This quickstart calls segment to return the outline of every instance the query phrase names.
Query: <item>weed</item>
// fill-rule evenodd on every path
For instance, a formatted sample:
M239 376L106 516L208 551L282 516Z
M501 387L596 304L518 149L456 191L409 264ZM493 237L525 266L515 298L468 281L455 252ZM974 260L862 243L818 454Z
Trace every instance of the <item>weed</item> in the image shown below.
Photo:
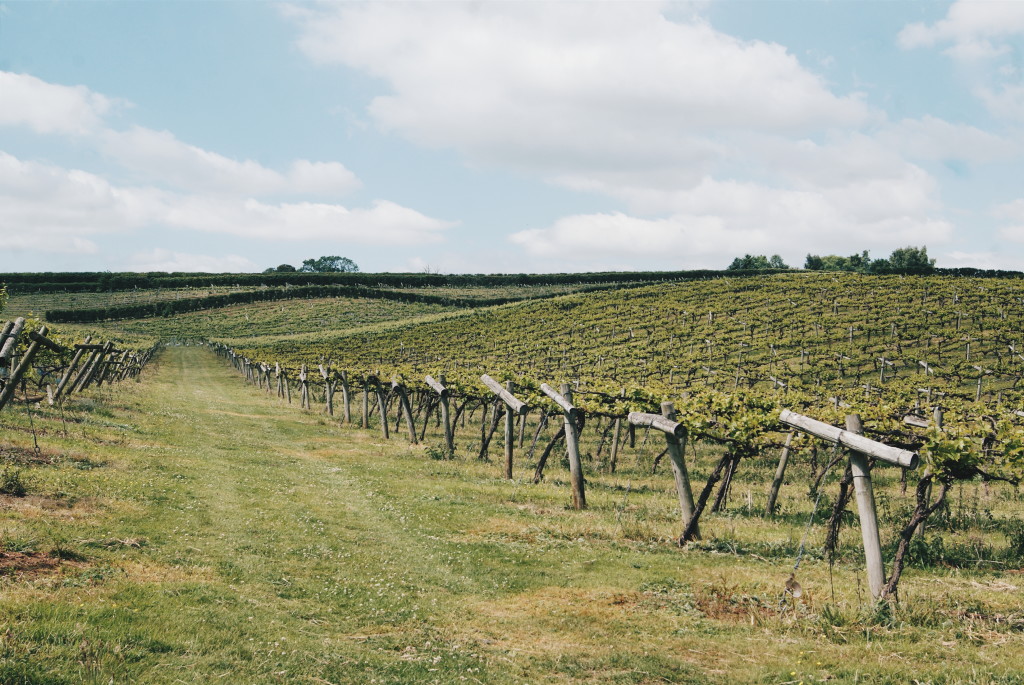
M24 497L27 493L27 488L20 470L9 467L5 467L0 475L0 494L4 494L16 497Z

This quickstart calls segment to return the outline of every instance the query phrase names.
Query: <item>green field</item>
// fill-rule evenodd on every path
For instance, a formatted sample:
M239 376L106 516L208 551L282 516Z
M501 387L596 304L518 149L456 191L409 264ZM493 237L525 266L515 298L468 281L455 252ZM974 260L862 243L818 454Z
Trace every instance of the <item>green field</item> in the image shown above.
M421 449L297 410L242 382L212 354L195 347L168 349L142 381L80 399L66 409L67 435L56 410L35 415L44 457L32 457L28 419L20 412L2 414L8 460L17 461L30 493L24 498L3 497L4 561L0 677L3 682L174 682L187 679L234 682L634 682L1019 682L1022 651L1018 563L953 566L940 562L910 572L899 607L868 610L856 557L857 530L845 532L842 559L832 568L814 555L821 531L815 526L798 577L806 591L796 602L781 595L811 506L800 470L784 490L786 516L766 521L745 503L746 482L728 511L707 521L704 543L683 551L669 542L678 525L669 474L649 475L650 445L639 445L615 476L592 470L590 509L571 511L562 469L556 465L542 485L529 484L524 463L513 483L502 480L498 464L465 458L436 462ZM927 539L946 538L947 553L956 561L954 537L982 546L1021 505L1013 489L965 486L960 508ZM882 490L897 500L896 478L878 478Z
M281 363L291 376L292 404L250 384L208 345L168 346L138 382L89 390L60 406L15 404L0 413L0 683L129 682L223 682L772 683L829 682L1020 683L1024 646L1022 494L1016 484L1024 468L1024 338L1024 279L793 273L750 278L721 278L562 294L581 285L462 286L462 300L525 294L542 298L480 309L366 298L322 298L253 303L161 317L54 326L65 345L89 334L139 348L163 340L211 338L258 362ZM912 541L897 598L876 606L867 590L856 504L833 512L846 460L828 444L797 437L776 512L766 516L767 492L785 433L776 416L785 406L840 426L846 413L859 413L873 438L919 450L925 465L913 472L877 463L873 477L887 571L920 482L949 487L944 502ZM614 470L611 461L614 418L629 410L658 411L661 400L673 400L688 431L685 456L695 492L710 490L699 539L679 548L680 511L663 436L655 431L621 432ZM572 509L565 446L555 443L539 484L533 472L563 419L537 386L570 382L587 417L580 439L588 507ZM503 479L502 429L481 449L488 427L498 425L481 373L510 381L534 409L522 418L512 480ZM412 397L420 444L409 444L394 392L387 397L392 437L383 439L377 414L361 430L361 394L366 374L402 380ZM318 362L351 378L353 423L326 415ZM455 454L447 454L425 375L448 375L456 419ZM907 411L929 418L936 406L945 411L945 431L912 429L902 422ZM299 410L299 365L311 365L312 410ZM834 555L825 551L826 524L833 515L841 530ZM793 570L803 590L799 599L783 592ZM717 465L733 464L724 484L713 477ZM2 317L22 313L17 295ZM33 295L47 309L59 294ZM86 297L81 306L111 306Z

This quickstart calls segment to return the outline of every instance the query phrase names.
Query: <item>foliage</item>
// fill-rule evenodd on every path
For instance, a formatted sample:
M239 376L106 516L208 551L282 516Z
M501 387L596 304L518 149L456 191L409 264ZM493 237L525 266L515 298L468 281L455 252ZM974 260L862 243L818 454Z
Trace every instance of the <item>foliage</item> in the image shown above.
M7 292L6 287L0 285L0 313L2 313L8 300L8 296Z
M298 270L293 266L289 264L281 264L275 268L276 267L271 267L261 272L265 274L274 273L294 273Z
M6 465L0 475L0 494L3 494L15 497L24 497L27 493L27 489L20 470Z
M864 250L861 254L855 254L845 257L834 255L821 256L808 254L803 269L819 271L843 271L862 272L867 271L871 262L868 251Z
M733 261L726 269L730 271L741 270L787 269L791 268L785 264L780 255L776 254L769 257L762 255L754 256L747 254L742 257L737 257Z
M359 268L354 261L348 258L337 256L324 256L314 259L308 259L304 260L299 270L303 272L320 273L355 273L359 272Z
M908 246L894 250L888 258L871 260L868 251L846 257L835 255L827 255L823 256L808 254L806 258L804 268L808 270L821 271L845 271L867 273L901 273L924 274L935 272L935 259L928 259L927 246L919 247ZM946 270L952 272L957 270Z

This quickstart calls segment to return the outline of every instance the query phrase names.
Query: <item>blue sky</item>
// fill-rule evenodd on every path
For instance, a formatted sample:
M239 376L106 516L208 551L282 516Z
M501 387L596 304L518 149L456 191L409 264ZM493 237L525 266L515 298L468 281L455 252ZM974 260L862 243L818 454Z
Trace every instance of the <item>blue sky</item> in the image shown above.
M798 267L808 252L848 254L866 249L881 257L900 245L925 245L942 266L1024 267L1024 2L709 1L705 2L458 2L293 4L258 2L7 2L0 4L0 270L170 270L249 271L327 254L349 256L366 271L515 272L723 267L739 253L778 253Z

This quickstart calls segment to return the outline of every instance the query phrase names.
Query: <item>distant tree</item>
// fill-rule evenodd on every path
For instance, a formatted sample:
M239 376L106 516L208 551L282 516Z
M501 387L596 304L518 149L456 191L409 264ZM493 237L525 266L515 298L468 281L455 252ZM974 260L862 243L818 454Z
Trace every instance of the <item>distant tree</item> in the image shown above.
M733 261L727 268L727 270L748 270L771 269L786 269L790 268L782 259L780 255L772 255L770 258L764 255L753 255L747 254L742 257L737 257Z
M889 267L893 270L902 271L916 272L920 273L934 271L935 259L929 259L926 246L918 247L909 246L894 250L888 258Z
M350 259L338 256L325 256L315 259L305 259L299 271L310 273L355 273L359 271L359 267Z
M285 273L296 272L297 270L295 267L289 264L282 264L276 267L267 268L263 272L264 274L277 273Z
M835 255L814 255L808 254L803 268L810 270L833 271L865 271L869 268L871 261L866 250L860 254L856 254L846 257Z

